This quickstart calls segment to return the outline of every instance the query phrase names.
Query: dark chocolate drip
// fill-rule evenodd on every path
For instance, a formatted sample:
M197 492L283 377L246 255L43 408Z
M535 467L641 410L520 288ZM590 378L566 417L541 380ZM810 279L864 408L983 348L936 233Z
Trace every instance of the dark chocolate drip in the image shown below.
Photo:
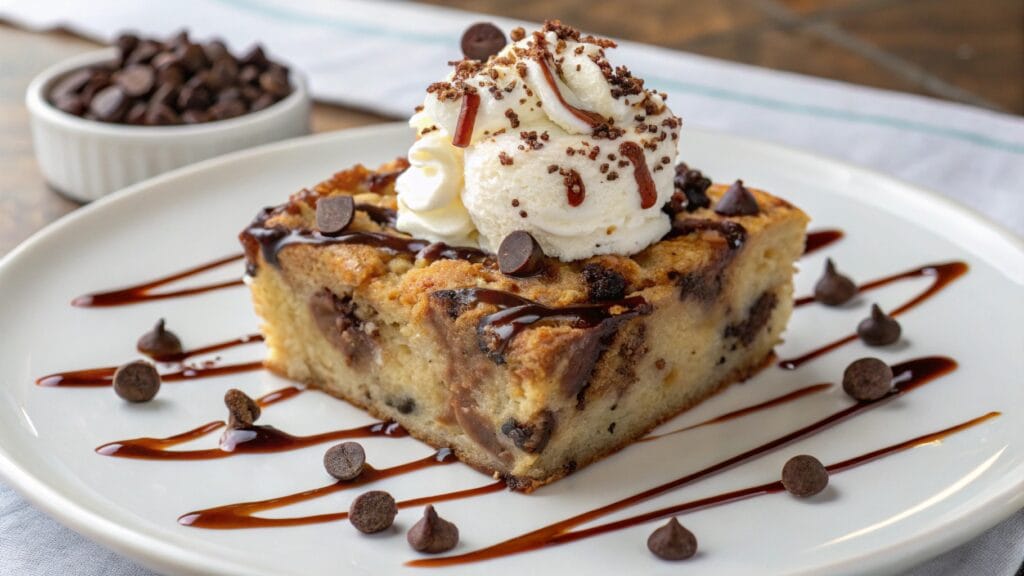
M622 322L637 316L649 314L652 308L643 297L637 296L594 304L589 304L552 308L511 293L487 288L465 288L453 290L438 291L434 294L461 307L473 306L479 303L494 305L500 310L485 316L477 324L477 336L480 347L491 359L500 364L504 362L504 354L511 340L524 329L538 322L545 321L564 322L575 328L585 329L599 327L612 329Z
M243 254L235 254L190 268L164 277L119 289L82 295L73 299L71 305L78 307L107 307L127 305L156 300L189 296L203 293L215 290L239 286L243 285L242 280L238 279L219 282L172 291L153 293L152 290L180 280L188 278L242 259Z
M98 453L106 456L151 460L203 460L225 458L240 454L285 452L337 440L356 438L379 437L401 438L407 436L407 432L397 424L384 422L360 427L338 430L307 436L294 436L271 426L259 425L225 430L219 448L181 451L167 450L167 439L140 438L104 444L94 450ZM186 440L194 438L211 431L211 423L173 438L191 434Z
M586 196L586 191L585 186L580 175L576 170L569 169L564 177L568 204L573 207L581 206Z
M291 526L342 520L348 517L347 512L342 512L285 518L267 518L256 516L258 512L279 508L367 485L383 479L410 473L434 466L450 464L457 461L453 453L446 447L427 457L389 468L379 469L366 465L358 478L348 481L340 481L318 488L266 500L226 505L188 513L179 517L178 522L186 526L210 529L232 529ZM460 499L499 491L505 488L503 480L482 486L398 502L398 508L414 507L430 503Z
M821 230L808 232L805 239L805 248L803 254L807 255L820 250L838 241L844 237L844 231L837 229L825 229Z
M474 91L472 92L466 92L463 96L460 111L452 138L452 145L461 148L468 146L471 140L476 118L480 103L480 96Z
M832 385L828 383L821 383L804 387L783 395L778 396L768 400L723 414L698 423L666 432L645 436L637 441L644 442L653 441L665 437L682 433L698 428L739 418L750 414L785 404L829 389Z
M394 228L397 222L397 213L392 209L376 205L361 203L355 205L356 210L364 212L371 220L380 225L385 227Z
M653 207L657 202L657 191L641 147L637 143L627 141L619 145L619 151L622 156L626 158L632 163L634 171L634 178L638 187L638 192L641 199L641 209L647 209Z
M717 232L725 239L730 249L739 249L746 241L746 230L741 224L728 220L718 220L695 218L673 219L671 230L665 235L664 240L671 239L692 234L699 231L707 230Z
M456 556L412 561L407 565L429 567L467 563L511 555L548 546L569 534L576 527L718 473L821 431L849 418L916 389L937 378L954 370L957 365L950 357L932 356L903 362L892 367L896 384L888 394L878 400L856 403L808 425L702 469L603 506L543 527L488 547Z
M581 109L569 104L565 99L560 90L548 63L546 57L541 57L536 60L541 70L545 81L551 89L559 103L578 119L588 124L592 129L608 122L605 118L598 113Z
M109 386L117 367L112 366L54 373L36 379L36 384L45 387L86 387ZM161 374L162 381L169 382L245 372L264 368L262 362L250 362L238 364L224 365L182 366L179 370ZM186 351L166 360L179 363L194 356L206 354L244 345L264 341L261 334L252 334L246 336Z
M898 316L922 303L936 294L969 271L969 266L963 262L955 261L946 263L930 264L865 283L857 288L861 293L876 289L901 280L922 277L930 277L934 279L928 288L918 295L891 311L889 316ZM779 361L778 366L788 370L793 370L805 363L821 356L857 339L857 334L853 333L797 357ZM795 300L795 306L802 306L814 302L814 297L804 297Z

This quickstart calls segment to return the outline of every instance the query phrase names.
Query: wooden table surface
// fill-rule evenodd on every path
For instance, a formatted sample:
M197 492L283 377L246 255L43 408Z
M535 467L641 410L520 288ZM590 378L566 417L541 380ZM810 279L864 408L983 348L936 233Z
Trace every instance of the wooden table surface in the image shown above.
M620 3L585 0L427 0L433 3L535 21L556 17L590 31L736 61L957 101L1017 114L1024 114L1024 0L807 0L630 0L630 17L624 20ZM0 185L0 257L30 235L80 205L49 190L35 163L23 99L29 81L44 68L78 53L95 49L95 44L64 33L31 33L0 24ZM389 119L360 111L319 104L313 110L313 131L320 132L375 123Z

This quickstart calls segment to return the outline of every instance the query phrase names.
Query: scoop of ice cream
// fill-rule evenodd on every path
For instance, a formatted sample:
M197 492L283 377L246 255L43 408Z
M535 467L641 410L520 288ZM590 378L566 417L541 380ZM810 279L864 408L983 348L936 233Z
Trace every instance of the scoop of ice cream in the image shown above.
M680 122L665 105L663 96L648 90L623 67L613 68L605 57L613 42L585 36L554 21L530 35L513 33L513 43L484 63L467 59L458 63L447 81L430 86L422 110L411 119L420 137L409 152L410 168L398 179L399 229L428 239L496 251L503 238L517 229L531 232L547 255L570 261L605 253L634 254L662 237L669 230L669 219L661 210L673 192L673 175Z

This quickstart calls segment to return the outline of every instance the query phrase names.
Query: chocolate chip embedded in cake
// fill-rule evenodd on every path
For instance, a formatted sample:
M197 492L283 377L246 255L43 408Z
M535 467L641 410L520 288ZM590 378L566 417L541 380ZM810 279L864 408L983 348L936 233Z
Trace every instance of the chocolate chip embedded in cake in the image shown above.
M543 266L526 265L537 255L527 235L508 274L502 272L501 256L411 238L393 228L394 177L406 164L398 160L373 171L361 166L345 171L261 215L242 235L252 275L250 285L268 349L266 365L277 373L324 390L365 409L378 418L394 420L415 437L437 447L451 447L463 462L505 478L512 488L527 490L554 481L634 441L656 425L727 385L751 375L768 361L792 310L792 265L803 251L806 216L788 203L748 186L759 208L758 215L723 216L714 211L729 185L707 187L708 206L674 214L672 233L633 256L602 255L569 264L541 256ZM354 210L342 236L330 237L318 233L317 205L332 197L352 197Z

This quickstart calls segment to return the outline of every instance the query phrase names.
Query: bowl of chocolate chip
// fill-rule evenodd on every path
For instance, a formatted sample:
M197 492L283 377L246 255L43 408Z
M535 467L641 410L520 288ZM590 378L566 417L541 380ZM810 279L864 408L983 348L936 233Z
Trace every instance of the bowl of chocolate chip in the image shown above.
M310 102L302 75L271 59L259 44L243 52L233 54L221 40L195 42L183 31L168 39L158 40L123 33L114 46L70 59L43 72L30 84L26 97L37 161L46 180L57 192L79 201L90 201L134 183L178 167L248 147L308 134Z

